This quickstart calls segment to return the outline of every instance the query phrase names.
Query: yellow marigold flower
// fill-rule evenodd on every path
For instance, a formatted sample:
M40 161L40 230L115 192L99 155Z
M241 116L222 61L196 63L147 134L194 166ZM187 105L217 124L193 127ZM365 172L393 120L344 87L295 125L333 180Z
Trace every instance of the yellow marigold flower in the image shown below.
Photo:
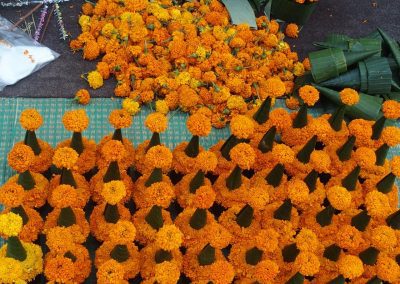
M305 68L303 64L301 62L297 62L294 64L293 73L294 75L298 77L303 76L305 72Z
M176 82L180 85L188 85L190 81L191 77L190 73L186 71L179 73L177 77L175 78Z
M35 109L25 109L25 110L21 112L20 118L19 120L21 125L25 130L34 131L38 129L42 124L43 123L43 119L39 112Z
M69 147L61 147L56 150L53 157L53 163L57 168L62 169L62 168L71 169L73 168L77 161L79 156L77 152L73 149Z
M212 127L210 118L198 112L188 117L186 124L187 127L191 134L197 136L207 136L210 132Z
M295 23L291 23L286 26L285 33L288 37L293 38L297 38L299 33L299 28Z
M235 136L240 139L247 139L251 137L253 135L254 131L254 123L249 117L242 115L238 115L233 117L230 123L230 125L231 133Z
M110 259L99 266L96 276L99 284L124 283L123 282L123 280L125 272L124 266L115 260L114 259Z
M286 87L285 85L279 77L270 77L272 78L268 78L265 83L266 88L266 92L267 92L269 96L274 98L279 97L284 95L286 91Z
M374 228L371 232L371 241L372 245L380 250L385 251L393 248L396 246L397 242L396 232L392 228L385 225L381 225Z
M158 112L155 112L148 115L145 121L145 126L152 132L160 133L163 132L167 129L168 124L168 120L166 116Z
M140 105L136 100L129 98L125 98L122 103L122 108L127 111L131 116L136 115L140 110Z
M246 101L245 103L243 96L233 95L229 97L227 101L227 107L231 110L240 110L246 107Z
M132 118L128 111L127 111L124 109L116 109L111 112L109 116L109 121L114 128L117 129L127 128L131 126L132 122Z
M288 196L292 201L295 204L303 203L308 201L309 197L309 190L305 182L299 179L295 178L292 178L287 184Z
M365 205L369 214L373 217L381 218L385 217L389 214L390 210L390 205L388 196L385 194L376 190L369 192L365 197Z
M363 264L361 260L356 256L352 255L345 255L339 259L338 264L339 272L346 278L353 279L358 277L362 275L364 271Z
M400 144L400 128L399 128L395 126L387 126L383 129L381 137L382 141L390 147L394 147Z
M386 100L382 105L382 109L383 113L386 118L395 120L400 118L400 102L398 102L394 100Z
M32 163L35 157L35 155L31 147L21 143L22 144L16 144L11 150L8 155L7 159L10 166L12 168L18 172L24 172L28 170Z
M104 83L102 75L96 70L88 73L87 80L89 84L89 86L93 88L93 89L97 89L103 86Z
M324 172L325 173L329 173L331 164L331 160L329 154L322 150L315 150L311 153L310 158L310 163L316 171L320 173Z
M154 278L157 283L177 283L180 277L180 268L177 264L176 262L166 261L163 262L155 265L155 274Z
M75 204L78 197L78 194L76 189L69 185L64 184L58 186L53 190L51 194L52 204L54 204L54 206L59 208L63 208L71 206L72 208L74 204Z
M83 131L88 127L89 123L89 118L86 113L84 109L78 109L76 110L66 111L62 119L64 126L68 131L78 132L82 132Z
M357 104L359 101L359 96L358 92L353 89L349 88L345 88L339 93L340 97L341 100L343 104L351 106Z
M0 279L1 283L17 283L17 279L22 278L23 272L21 262L13 258L7 257L0 257ZM21 283L25 283L27 282L23 282Z
M90 93L85 89L81 89L77 91L74 98L79 104L86 105L90 102Z
M171 17L175 20L181 17L181 11L178 9L171 9L170 12Z
M107 162L118 161L122 161L120 160L124 159L127 154L125 147L122 143L121 141L115 140L111 140L107 142L106 142L101 149L101 153L104 158Z
M126 194L126 189L124 183L120 181L115 180L104 184L102 189L101 194L107 203L114 205L121 201L125 196Z
M340 186L335 186L328 188L326 191L327 197L329 201L334 208L338 210L344 210L350 207L352 199L351 197L351 193L345 188Z
M112 228L109 235L112 241L118 242L123 244L131 242L135 239L136 233L136 229L132 222L127 220L119 220Z
M390 283L394 283L398 281L399 280L400 272L400 268L396 260L388 256L384 255L379 255L377 261L376 265L377 269L377 276L381 279Z
M81 15L79 18L78 22L81 27L82 31L82 32L89 31L90 27L90 17L86 15Z
M177 249L181 246L183 239L183 233L174 225L165 225L157 232L155 241L157 246L165 250L171 251L172 250Z
M314 87L310 85L304 85L306 86L302 86L299 90L299 95L300 97L304 102L306 104L309 106L314 106L315 104L319 99L319 91Z
M294 151L288 146L284 144L275 144L272 150L272 156L275 161L282 164L288 164L294 161L295 155Z
M204 151L200 152L196 159L197 159L197 166L199 170L201 170L206 173L206 172L210 172L214 171L217 166L218 162L217 156L212 152L210 151Z
M25 195L24 189L22 186L15 182L8 182L1 187L0 188L0 204L2 204L6 206L7 207L17 207L22 204L22 203L24 199L24 193Z
M253 164L254 164L255 160L255 153L253 149L249 144L243 143L239 143L239 144L232 148L230 152L230 156L233 162L238 165L241 169L250 169Z
M53 281L59 283L68 283L72 281L75 276L75 270L73 261L69 258L62 256L58 256L46 259L44 270L44 274L49 281Z
M115 28L113 24L111 23L106 23L103 27L101 31L102 35L107 37L110 38L115 31Z
M156 111L165 115L168 114L169 111L169 107L166 101L167 100L157 100L155 103Z
M165 146L159 145L157 145L152 147L148 150L146 154L145 159L146 164L152 167L157 168L168 168L171 166L172 162L173 155L169 148Z
M374 165L375 165L376 160L376 156L375 151L367 147L358 147L354 154L354 159L361 168L369 168Z
M391 170L393 174L397 177L400 177L400 156L396 156L392 158L391 163Z
M307 251L314 252L318 249L319 243L318 237L316 235L312 230L306 228L302 228L298 235L297 235L295 240L297 248L301 251Z
M312 276L319 272L320 267L320 263L318 258L314 253L306 251L303 251L298 254L294 263L294 267L295 267L297 271L299 271L302 275L307 276Z
M10 212L9 213L0 215L0 232L5 235L10 237L13 236L17 236L20 232L22 228L23 224L23 222L22 217L14 213Z
M271 283L279 273L279 267L277 263L271 260L266 260L259 262L256 266L255 271L256 279L262 283Z

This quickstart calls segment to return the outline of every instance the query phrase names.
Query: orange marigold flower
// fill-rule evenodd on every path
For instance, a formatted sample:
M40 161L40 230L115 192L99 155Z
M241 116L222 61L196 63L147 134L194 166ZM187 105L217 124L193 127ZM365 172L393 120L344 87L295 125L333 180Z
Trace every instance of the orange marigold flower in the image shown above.
M49 281L53 281L59 283L67 283L71 282L75 275L74 264L72 260L66 257L62 256L57 256L46 260L44 267L44 273L46 277Z
M306 228L302 228L298 235L297 235L295 240L297 248L302 251L307 251L314 252L318 249L319 243L320 245L318 238L315 233L311 230Z
M385 194L376 190L374 190L370 192L365 196L365 205L367 209L369 215L373 217L382 218L386 217L389 214L390 210L390 205L388 196Z
M85 15L92 15L93 11L93 7L94 8L92 4L87 2L83 4L82 7L82 13Z
M364 271L363 264L361 260L356 256L352 255L345 255L339 259L338 264L339 272L346 278L353 279L358 277L362 275Z
M107 162L118 161L120 161L126 157L127 153L125 147L122 143L121 141L115 140L109 140L109 141L105 143L101 149L101 153L104 158Z
M88 60L92 60L96 59L99 55L100 53L100 49L98 44L96 40L90 40L86 42L83 49L83 58Z
M53 206L59 208L63 208L71 206L71 207L75 207L74 204L76 203L78 196L76 189L69 185L63 184L58 186L52 191L51 196Z
M126 189L125 184L121 181L116 180L105 183L104 184L101 193L104 199L108 204L115 205L119 202L125 197L126 193Z
M43 123L43 119L39 112L35 109L25 109L25 110L21 112L20 119L20 123L22 127L26 130L33 131L37 130L42 124Z
M155 274L154 279L156 283L177 283L180 277L180 269L179 265L175 262L168 261L164 261L164 262L156 264L155 267Z
M104 62L99 62L96 66L96 70L100 73L103 78L104 79L108 79L110 76L110 69L108 63Z
M272 152L272 156L275 161L282 164L287 164L292 163L295 157L294 151L288 146L284 144L277 144L273 146Z
M361 168L369 168L374 165L375 165L376 160L376 156L375 151L367 147L358 147L354 154L354 159Z
M129 112L123 109L116 109L111 112L109 116L109 121L113 126L115 129L119 129L126 128L130 127L132 123L132 117L129 113Z
M231 133L235 136L240 139L247 139L251 137L253 135L254 131L254 123L249 117L242 115L238 115L233 117L230 123L230 125Z
M256 265L255 271L256 279L262 283L269 283L275 279L279 272L279 267L277 263L271 260L263 260Z
M215 200L216 194L212 188L213 187L205 185L198 188L193 198L192 197L192 202L191 206L197 208L207 209L211 207L213 204Z
M322 150L315 150L311 153L310 158L310 163L317 172L322 173L329 173L331 164L331 160L329 154L326 152Z
M158 112L156 112L149 114L146 118L145 122L145 126L152 132L161 133L165 131L167 129L168 125L168 120L166 116Z
M362 235L363 234L354 227L350 225L344 225L338 230L335 235L335 239L338 245L342 248L349 250L353 250L358 248L363 240Z
M234 163L238 165L241 169L250 169L253 164L254 164L255 160L255 153L253 149L249 144L245 143L239 143L239 144L232 148L230 152L230 156Z
M394 100L386 100L382 105L382 109L383 113L386 118L395 120L400 118L400 102L398 102Z
M400 268L396 260L388 256L384 255L379 255L377 261L376 265L377 269L377 276L381 279L390 283L394 283L398 281L400 276Z
M341 100L343 104L351 106L352 105L354 105L358 103L360 98L358 92L353 89L349 88L345 88L339 93L340 97Z
M303 251L298 254L294 263L294 266L302 275L307 276L312 276L319 272L320 267L320 263L318 258L314 253L306 251Z
M46 231L46 244L49 248L49 249L53 251L62 253L70 249L74 246L74 239L70 227L64 227L56 226Z
M155 241L157 245L161 248L165 250L171 251L172 250L177 249L181 246L183 239L183 233L174 225L165 225L157 232Z
M395 126L387 126L383 129L381 137L382 141L390 147L394 147L400 144L400 128L399 128Z
M388 226L384 225L380 225L375 228L371 231L371 241L372 245L380 250L385 251L391 249L395 247L397 243L397 239L395 230Z
M297 38L299 33L299 28L296 24L292 23L291 23L286 26L285 33L288 37L293 38Z
M73 149L69 147L61 147L56 150L53 157L53 163L57 168L62 169L62 168L71 169L73 168L77 161L79 156L77 152Z
M170 150L170 149L165 146L161 145L157 145L152 147L147 151L145 158L145 161L148 166L155 168L169 168L171 165L173 156Z
M298 109L300 105L299 101L296 97L292 96L288 98L285 101L285 103L287 107L288 108L292 110L294 110Z
M16 207L22 204L22 203L24 199L24 194L25 192L23 187L15 182L9 182L0 187L0 204L2 204L6 206L7 207Z
M124 220L120 220L111 228L109 236L110 236L110 240L113 241L123 244L131 242L135 239L136 233L136 229L132 222L130 221Z
M311 70L311 64L309 59L308 57L304 59L302 63L306 70L309 70L307 71Z
M298 92L300 97L304 102L306 104L309 106L314 106L315 104L319 99L319 91L314 87L310 85L305 85L300 88Z
M123 283L124 276L125 272L124 266L115 260L114 259L110 259L99 266L96 276L99 284L112 284Z
M285 85L279 77L271 77L266 80L265 85L266 91L268 95L269 96L274 98L279 97L284 95L286 91L286 87Z
M303 203L308 201L309 197L309 190L305 182L299 179L295 178L293 178L287 183L287 187L288 195L292 202L295 204Z
M75 95L75 99L79 104L86 105L89 103L91 98L90 95L89 91L85 89L81 89L77 91Z
M210 133L212 126L210 117L208 117L200 113L196 112L196 113L188 117L186 124L187 127L191 134L197 136L206 136Z
M22 144L16 144L11 150L8 155L7 159L10 166L12 168L18 172L22 173L23 172L27 171L31 165L35 157L35 155L33 151L29 146Z
M396 156L392 158L391 163L391 170L393 174L397 177L400 177L400 156Z
M339 186L332 186L326 190L327 197L329 201L334 208L338 210L344 210L350 207L352 199L351 194L346 188Z
M199 153L199 154L196 158L197 162L197 166L199 170L201 170L205 173L214 171L217 166L218 162L217 156L212 152L210 151L203 151Z
M89 124L89 118L86 113L84 109L78 109L76 110L66 111L62 119L64 126L68 131L77 132L81 132L85 130L88 126Z
M268 24L268 28L270 33L275 34L277 34L279 30L279 23L275 20L271 20Z

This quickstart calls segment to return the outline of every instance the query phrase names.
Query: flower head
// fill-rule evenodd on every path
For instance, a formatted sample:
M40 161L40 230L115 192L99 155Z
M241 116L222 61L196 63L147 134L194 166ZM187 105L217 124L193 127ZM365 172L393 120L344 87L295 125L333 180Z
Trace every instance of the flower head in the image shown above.
M23 187L17 183L15 182L7 182L7 183L3 185L0 189L0 204L2 204L6 206L7 207L16 207L22 204L24 197L25 192Z
M310 162L313 167L317 172L322 173L322 172L327 173L330 171L331 161L330 157L328 153L322 150L315 150L311 153L310 158Z
M172 250L177 249L181 246L183 239L183 233L174 225L164 225L157 233L155 243L161 248L165 250L171 251Z
M254 164L255 160L255 153L253 149L249 144L243 143L239 143L239 144L232 148L230 152L230 156L233 161L242 169L250 169L253 164Z
M89 118L86 113L84 109L80 109L76 110L66 111L62 119L64 126L68 131L77 132L81 132L85 130L88 127L89 123Z
M101 194L107 203L114 205L121 201L125 196L126 194L126 188L123 182L121 181L115 180L104 184L102 189Z
M209 151L203 151L199 153L199 154L196 158L197 162L197 166L199 170L201 170L205 173L214 171L217 166L218 162L218 160L216 156L213 152Z
M399 128L395 126L386 126L383 130L381 136L382 141L390 147L394 147L400 144L400 128Z
M294 266L302 275L307 276L312 276L319 272L320 267L320 263L318 258L314 253L306 251L304 251L299 253L295 260L294 265Z
M213 204L215 200L216 195L214 191L211 186L205 185L204 186L200 186L196 191L195 196L193 197L191 206L197 208L206 209L210 208Z
M105 143L101 149L101 153L105 160L109 162L116 161L120 161L127 156L127 152L124 145L123 145L121 141L115 140L109 140L109 141Z
M131 242L135 239L136 233L136 229L132 222L125 220L119 220L112 228L109 235L112 241L123 244Z
M390 209L389 199L387 195L383 193L376 190L369 192L365 197L365 205L369 214L373 217L381 218L386 217L388 213L389 215Z
M3 283L17 283L15 284L23 283L27 283L24 281L18 282L18 278L19 280L23 275L23 270L22 263L19 261L13 258L7 257L1 257L0 260L0 281Z
M297 38L298 36L299 31L299 27L294 23L291 23L287 25L285 30L285 34L289 37L293 38Z
M375 227L371 232L371 241L372 245L382 251L391 249L395 247L397 243L397 239L395 230L388 226L384 225L382 225Z
M186 124L188 129L191 133L192 135L201 136L206 136L210 133L211 129L211 122L210 118L200 113L196 113L188 117Z
M125 98L122 103L122 108L127 111L131 116L136 115L140 110L140 105L136 100L129 98Z
M73 245L74 247L74 240L71 229L70 227L62 227L58 226L50 229L46 232L46 244L49 248L50 250L58 252L65 252L63 251L70 249Z
M69 147L61 147L56 150L53 157L53 163L57 168L62 169L62 168L71 169L74 167L77 162L79 156L77 152L73 149Z
M339 93L340 97L341 100L343 104L351 106L352 105L354 105L358 103L360 98L358 92L353 89L349 88L345 88Z
M161 113L165 115L167 115L169 111L169 107L167 101L165 100L157 100L155 103L156 111Z
M116 109L111 112L109 116L109 121L114 128L117 129L127 128L131 126L132 122L132 118L128 111L127 111L124 109Z
M76 189L71 186L66 184L63 184L56 187L51 194L52 203L55 207L59 208L63 208L67 207L72 206L76 203L78 196Z
M22 127L26 130L33 131L37 130L42 124L43 123L43 119L39 112L35 109L25 109L25 110L21 112L20 119L20 123Z
M163 114L158 112L155 112L148 115L145 121L145 126L152 132L161 133L165 131L167 129L168 125L168 121L167 117Z
M394 100L386 100L382 105L382 109L383 113L386 118L395 120L400 118L400 102L398 102Z
M11 167L15 170L21 173L27 171L31 165L35 157L35 155L33 151L29 146L22 144L16 144L9 153L7 159L8 157L8 162L10 166Z
M306 104L309 106L314 106L315 104L319 99L319 91L314 87L310 85L305 85L300 88L298 92L300 97L304 102Z
M357 256L351 255L345 255L339 259L338 265L339 271L345 278L353 279L362 275L364 271L363 264L361 260Z
M332 186L326 190L327 197L329 201L334 208L338 210L344 210L350 207L352 199L351 197L351 193L345 188L340 186Z
M293 178L293 179L289 181L287 185L288 195L291 200L295 204L306 202L308 201L309 195L309 190L307 184L303 181L299 179L295 178Z
M272 151L272 156L275 161L282 164L287 164L292 163L295 157L294 151L288 146L284 144L277 144L273 146Z
M102 75L96 70L88 73L87 80L89 84L89 86L93 88L93 89L97 89L101 87L104 83Z
M371 148L365 147L358 147L354 154L354 159L361 168L368 168L375 164L376 160L376 156L375 152Z
M247 139L253 135L254 129L254 123L249 117L242 115L238 115L234 117L233 117L230 123L230 125L231 133L235 136L240 139Z
M48 258L45 263L44 272L44 273L46 277L49 281L54 281L58 283L66 283L71 282L75 275L75 269L74 264L72 260L66 257L62 256L57 256L53 258Z
M273 98L279 97L284 95L286 91L286 87L285 85L279 77L271 77L266 80L265 85L266 91L268 95L269 96Z
M124 277L125 271L124 266L115 260L111 259L101 264L98 270L96 275L98 280L98 283L106 284L111 283L122 283L122 281Z
M180 268L177 264L176 262L164 261L164 262L156 264L155 269L155 282L158 283L177 283L180 277Z
M79 104L86 105L89 103L91 98L90 95L89 91L85 89L79 89L75 94L75 99Z
M390 283L394 283L398 281L400 274L400 268L396 260L388 256L383 255L379 255L377 261L376 265L377 269L377 276L381 279Z
M256 278L257 280L262 282L263 283L269 283L275 279L279 272L279 267L277 263L271 260L264 260L260 262L256 266L255 270Z
M302 228L298 235L297 235L295 240L297 248L301 251L308 251L313 252L317 250L318 248L319 242L318 238L315 233L311 230L306 228Z
M145 163L150 166L156 168L163 168L161 169L169 168L171 165L173 156L170 150L165 146L159 145L158 145L151 147L147 152L145 158Z
M0 215L0 232L5 235L10 237L13 236L17 236L20 232L22 228L23 224L23 222L22 217L14 213L10 212L5 214Z

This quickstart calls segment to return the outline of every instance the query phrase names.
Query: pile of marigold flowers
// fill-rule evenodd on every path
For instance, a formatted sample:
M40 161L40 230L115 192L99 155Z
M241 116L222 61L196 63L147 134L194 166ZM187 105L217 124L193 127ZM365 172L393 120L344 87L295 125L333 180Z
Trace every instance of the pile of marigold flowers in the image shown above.
M117 97L124 97L123 107L133 115L137 113L143 104L151 104L157 111L165 113L178 108L186 112L194 113L201 107L210 108L212 125L216 127L223 127L237 114L244 114L250 109L260 105L266 97L278 97L292 92L294 77L304 75L305 68L296 54L285 41L277 21L268 19L264 16L257 19L258 30L254 30L245 24L234 26L229 23L229 15L225 7L217 0L206 0L185 2L182 6L174 6L171 1L98 0L95 4L87 2L83 5L79 23L83 32L69 44L73 51L81 51L85 60L95 60L100 58L95 70L83 75L93 89L100 88L106 79L112 76L116 77L117 83L114 93ZM293 24L287 28L288 36L297 37L298 27ZM79 102L86 104L88 94L81 91L76 95Z
M299 111L290 113L281 108L270 110L271 98L264 100L260 107L234 117L230 124L231 136L207 150L200 145L212 128L212 111L204 106L188 117L187 126L193 137L170 150L162 142L159 135L168 128L168 119L163 113L155 112L146 117L145 124L152 134L151 138L135 146L123 135L132 126L132 116L125 110L113 110L108 118L115 130L97 143L83 135L90 122L84 110L67 111L61 119L66 129L72 132L72 138L61 142L54 148L36 136L35 132L44 121L36 110L28 109L21 113L20 122L26 133L24 141L16 143L8 155L8 164L18 173L0 187L0 201L6 208L0 216L0 234L9 241L0 250L0 283L26 283L43 272L49 283L83 283L88 277L93 265L96 269L97 283L125 283L137 277L144 283L177 283L179 279L192 283L400 283L400 213L395 179L400 176L400 156L387 160L388 150L400 144L400 129L387 122L399 120L400 103L389 100L382 105L383 117L376 122L358 119L346 123L343 119L345 109L359 102L358 92L347 88L340 92L342 104L335 113L313 117L307 114L307 109L318 101L319 93L313 86L303 86L298 93L303 102ZM86 243L90 234L100 243L91 259ZM43 256L41 248L34 244L40 233L45 235L47 251ZM52 209L43 220L38 211L46 202ZM93 210L85 211L89 201L95 204Z

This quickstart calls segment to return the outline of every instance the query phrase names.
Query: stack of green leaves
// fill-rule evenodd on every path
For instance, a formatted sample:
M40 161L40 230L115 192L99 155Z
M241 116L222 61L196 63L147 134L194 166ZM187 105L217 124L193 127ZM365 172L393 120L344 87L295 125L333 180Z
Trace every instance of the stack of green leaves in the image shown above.
M310 53L309 56L311 67L311 72L302 77L297 79L296 85L313 84L320 92L324 96L335 103L340 105L339 91L345 88L353 88L360 92L360 102L348 109L347 114L354 118L361 118L375 120L381 116L380 109L384 100L389 99L400 100L400 44L379 28L377 31L365 37L354 39L345 35L333 34L328 36L324 42L316 42L315 45L322 49Z

